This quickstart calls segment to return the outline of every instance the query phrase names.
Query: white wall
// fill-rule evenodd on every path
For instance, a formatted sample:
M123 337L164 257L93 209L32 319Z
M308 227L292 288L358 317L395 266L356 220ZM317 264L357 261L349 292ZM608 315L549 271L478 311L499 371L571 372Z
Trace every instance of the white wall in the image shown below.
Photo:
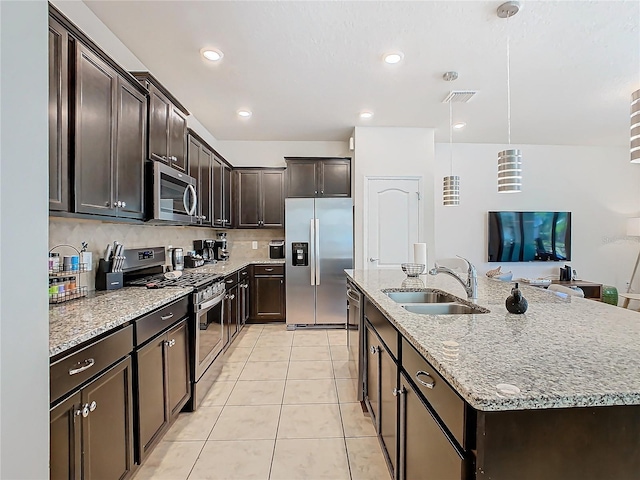
M513 271L514 277L536 277L557 274L560 263L487 263L487 212L493 210L534 211L572 211L572 261L568 263L577 270L579 278L616 286L621 291L625 291L640 244L633 239L625 238L626 217L640 215L640 165L630 165L628 148L620 148L524 145L519 147L523 152L523 192L514 194L497 194L497 152L504 149L504 145L477 144L454 144L453 173L461 176L461 205L457 207L442 207L442 177L449 174L449 144L435 145L435 220L436 254L439 259L459 254L468 257L483 273L502 264L502 271Z
M311 157L332 156L351 156L348 146L348 141L341 142L337 141L223 141L219 140L216 145L212 145L219 153L235 166L260 166L281 167L285 166L284 156L307 156Z
M420 241L427 242L429 262L433 257L435 246L433 229L429 226L434 224L433 186L434 166L434 130L426 128L372 127L356 127L354 135L355 145L355 152L352 168L354 179L354 188L353 195L355 207L354 231L355 253L355 268L364 268L366 263L364 247L363 216L363 206L366 201L365 176L414 176L422 178L422 205L424 233Z
M48 181L48 8L46 2L0 1L0 69L2 73L0 98L0 320L0 479L48 479L49 439L49 387L47 276L46 257L47 251Z

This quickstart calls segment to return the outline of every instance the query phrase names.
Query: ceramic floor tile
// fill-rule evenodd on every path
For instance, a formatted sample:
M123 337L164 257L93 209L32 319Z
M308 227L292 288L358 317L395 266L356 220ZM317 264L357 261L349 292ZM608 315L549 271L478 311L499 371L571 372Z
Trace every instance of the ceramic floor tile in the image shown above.
M258 380L283 380L287 378L287 372L289 364L288 362L254 362L250 361L245 364L241 374L240 375L239 380L243 381Z
M318 330L313 331L297 330L295 333L293 341L293 345L298 347L303 346L324 346L328 345L328 339L326 331L322 330L318 331Z
M248 334L250 335L243 336L239 338L234 341L234 346L242 348L253 348L260 336L259 334Z
M330 347L331 359L334 361L349 360L349 351L345 345L331 345Z
M163 438L163 440L168 441L207 440L223 408L220 405L215 407L201 407L195 412L186 412L180 413L177 419Z
M371 418L362 411L361 403L357 402L355 403L346 403L340 404L340 407L344 429L345 437L356 437L375 436L376 434Z
M206 443L190 475L188 480L268 480L274 446L274 440L246 440L244 441L210 441Z
M357 396L356 387L357 379L336 379L336 383L338 395L339 403L350 403L357 402Z
M311 379L322 379L333 378L334 374L333 373L332 362L328 361L290 361L287 376L288 379L296 379L300 380Z
M282 402L285 384L285 380L269 380L267 381L238 381L235 386L227 401L227 405L280 405Z
M317 379L315 380L287 380L286 384L283 404L291 405L298 404L337 403L337 396L334 379Z
M344 438L329 438L327 439L277 439L276 443L270 478L272 480L349 480L350 476L344 441Z
M361 438L347 438L346 442L352 480L392 480L377 437L363 437Z
M169 442L161 441L155 448L135 475L135 480L186 480L194 465L205 443L201 441Z
M222 365L220 372L217 378L217 381L234 381L238 379L244 367L244 362L230 362Z
M337 361L333 361L333 366L335 378L357 378L357 367L356 362L341 360Z
M291 361L314 361L318 360L323 361L331 360L330 353L328 345L324 346L312 346L298 347L294 346L291 350Z
M253 350L253 348L241 347L236 347L234 346L225 353L223 359L225 363L246 362Z
M289 346L291 346L294 339L293 336L288 336L277 334L279 335L271 335L261 336L257 341L255 345L257 347Z
M347 331L343 329L338 330L331 330L327 331L328 339L330 345L347 345Z
M236 382L234 381L215 381L202 401L201 406L205 407L214 406L221 406L225 404Z
M337 437L341 438L344 436L339 407L337 404L326 404L310 405L283 405L281 410L280 421L276 438L322 438Z
M226 406L223 410L210 435L208 440L236 440L275 439L281 406L279 405L261 406Z
M270 347L255 347L248 360L254 362L277 361L288 361L291 353L291 347L279 346L274 346Z

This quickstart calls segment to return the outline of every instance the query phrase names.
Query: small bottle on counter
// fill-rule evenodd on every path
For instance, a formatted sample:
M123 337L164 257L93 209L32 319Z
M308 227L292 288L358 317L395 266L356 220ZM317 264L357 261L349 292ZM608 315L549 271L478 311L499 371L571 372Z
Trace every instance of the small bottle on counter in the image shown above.
M74 277L70 277L69 280L67 288L69 290L74 294L77 287L76 282L76 278Z
M52 273L57 273L60 269L60 257L59 253L49 253L49 272Z
M50 281L49 288L49 295L52 296L56 295L58 292L58 279L53 279Z

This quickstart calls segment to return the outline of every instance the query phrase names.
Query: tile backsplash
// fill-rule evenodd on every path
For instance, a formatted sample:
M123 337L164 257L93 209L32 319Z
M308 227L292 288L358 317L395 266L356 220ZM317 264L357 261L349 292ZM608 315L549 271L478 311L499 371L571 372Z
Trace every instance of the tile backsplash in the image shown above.
M103 255L106 245L116 240L124 244L126 248L135 248L161 246L181 247L186 251L193 250L193 240L198 239L215 238L217 231L226 231L231 257L252 259L269 258L268 242L275 239L284 239L284 229L238 229L220 230L198 227L166 226L112 223L95 220L74 219L49 217L49 249L65 243L80 249L82 242L88 242L88 249L93 255L93 270L84 276L83 284L88 285L90 291L95 289L95 271L99 258ZM73 253L62 246L59 250L62 256ZM254 250L251 245L253 241L258 241L258 249Z

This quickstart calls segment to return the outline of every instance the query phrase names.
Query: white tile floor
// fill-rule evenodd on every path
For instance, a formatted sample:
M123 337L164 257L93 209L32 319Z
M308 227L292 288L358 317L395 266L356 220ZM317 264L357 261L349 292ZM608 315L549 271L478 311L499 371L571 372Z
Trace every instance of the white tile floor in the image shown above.
M172 427L135 475L135 480L151 479L185 480L205 479L340 480L389 480L389 475L370 418L364 415L356 397L353 379L356 372L354 363L348 361L345 332L341 330L308 330L286 331L284 324L246 326L224 357L224 367L196 413L181 413Z

